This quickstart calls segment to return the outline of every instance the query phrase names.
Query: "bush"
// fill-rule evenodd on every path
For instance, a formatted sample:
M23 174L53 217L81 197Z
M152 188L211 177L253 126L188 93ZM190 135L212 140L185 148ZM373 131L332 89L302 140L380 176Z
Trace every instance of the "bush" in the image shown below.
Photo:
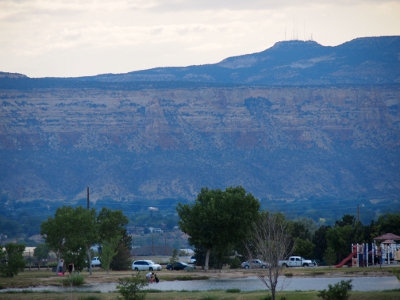
M396 278L400 281L400 271L394 268L393 268L391 272L394 274L395 274Z
M230 269L236 269L241 267L241 262L239 258L235 257L235 258L230 259L229 264Z
M132 275L132 277L128 277L122 278L119 279L119 283L116 288L123 298L119 297L117 298L119 299L132 300L141 300L145 299L146 295L146 293L142 292L141 289L146 286L148 285L148 283L145 278L141 278L139 275L140 273L139 271L136 275Z
M97 296L88 296L84 297L80 297L79 300L101 300L101 298Z
M241 291L242 290L237 288L231 288L233 289L228 289L227 288L226 293L240 293Z
M21 244L14 244L10 243L5 246L5 250L3 250L3 247L0 247L0 273L2 277L9 277L11 278L15 276L20 272L24 271L25 265L25 261L23 255L25 249L25 245Z
M333 287L330 283L328 286L328 291L325 290L319 291L318 297L320 297L324 300L346 300L350 297L348 293L352 288L353 287L351 283L352 280L342 280L338 283L333 285Z
M71 274L73 275L68 275L67 277L62 279L62 285L65 286L82 286L80 285L84 284L84 276L80 274Z

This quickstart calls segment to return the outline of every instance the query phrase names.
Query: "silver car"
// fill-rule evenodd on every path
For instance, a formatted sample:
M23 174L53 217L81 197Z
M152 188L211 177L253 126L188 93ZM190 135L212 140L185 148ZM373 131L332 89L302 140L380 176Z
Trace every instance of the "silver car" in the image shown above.
M154 263L152 260L137 260L132 263L132 270L139 271L161 271L162 269L162 267L158 264Z
M265 269L266 267L266 263L258 259L252 259L254 260L244 262L240 265L244 268L246 269L253 268L251 269L260 268Z

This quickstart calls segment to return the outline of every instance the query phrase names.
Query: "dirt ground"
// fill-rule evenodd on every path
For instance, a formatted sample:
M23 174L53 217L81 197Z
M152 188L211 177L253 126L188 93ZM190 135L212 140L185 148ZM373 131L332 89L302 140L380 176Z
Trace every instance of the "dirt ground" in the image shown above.
M367 268L342 268L338 269L333 267L288 268L283 270L283 276L298 277L319 277L324 278L347 277L380 277L395 276L393 269L400 271L400 265L394 265L380 268L380 266L374 266ZM206 272L200 268L193 271L168 271L164 269L161 271L156 272L158 276L161 280L175 280L179 277L184 276L194 279L203 277L224 279L231 278L243 278L256 276L265 272L265 270L223 269L221 270L210 270ZM84 276L87 283L102 282L117 282L119 277L131 276L134 272L130 271L110 271L108 276L105 271L95 270L92 276ZM89 273L85 272L84 274L86 275Z

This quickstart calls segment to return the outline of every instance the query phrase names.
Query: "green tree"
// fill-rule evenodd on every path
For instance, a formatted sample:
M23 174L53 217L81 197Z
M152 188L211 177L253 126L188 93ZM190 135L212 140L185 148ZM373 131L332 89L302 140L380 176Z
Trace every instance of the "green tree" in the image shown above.
M327 249L328 245L326 237L326 233L329 228L331 228L330 226L326 226L322 225L315 232L312 238L312 241L315 246L314 251L314 253L315 257L321 260L323 259L325 250Z
M399 230L400 226L400 213L387 213L383 215L381 215L378 219L377 224L374 226L378 229L377 232L377 236L380 235L387 233L392 233L396 234Z
M179 261L178 252L178 250L176 249L174 249L171 257L169 261L170 264L172 264L178 261Z
M336 254L334 249L330 247L329 247L325 250L324 255L325 261L328 266L331 266L335 264L336 260Z
M39 267L40 268L41 261L48 258L50 250L50 249L47 244L43 243L41 244L39 244L34 250L34 257L37 259Z
M118 249L117 248L122 237L123 236L114 236L116 237L112 237L108 240L102 242L101 254L100 257L103 269L105 269L107 273L108 275L109 273L110 265L113 259L116 255L118 253Z
M58 255L59 261L62 254L71 253L79 253L83 248L86 253L89 266L90 275L92 275L92 268L90 263L91 259L91 254L90 247L99 240L98 225L96 218L96 213L95 209L88 210L80 206L75 208L67 206L62 207L57 209L54 218L48 216L48 220L41 224L41 233L44 237L46 242Z
M132 247L132 238L126 234L126 229L123 234L123 236L118 245L117 249L117 253L114 257L109 267L113 270L130 270L131 268L131 257L130 250Z
M5 251L0 246L0 272L2 275L2 277L13 277L24 270L26 263L23 256L23 253L25 249L25 245L21 244L14 244L10 243L5 246Z
M293 252L297 255L307 258L308 257L309 259L312 254L315 246L312 242L311 242L307 240L299 239L299 238L295 240L295 245L294 250Z
M339 261L343 257L348 255L352 252L351 245L354 241L353 240L353 228L349 225L341 227L334 227L327 230L326 237L328 242L328 246L335 250L335 251L339 256Z
M116 246L113 251L116 251L116 254L114 254L112 259L108 265L108 268L115 270L129 270L131 267L130 250L132 247L132 238L127 233L126 228L123 227L129 223L129 219L125 216L121 210L111 210L107 208L103 207L99 214L97 218L97 222L99 225L99 239L101 247L101 251L103 252L104 244L108 247L112 247L110 243L111 240L114 240L114 237L119 236L120 238ZM102 258L102 262L103 267L105 266Z
M121 210L111 210L107 208L103 207L99 213L97 217L97 222L99 225L99 232L100 242L104 241L108 241L112 238L116 236L122 236L125 230L124 226L128 224L129 220L123 213Z
M257 218L260 205L259 201L252 195L246 192L244 188L240 187L230 187L223 191L218 189L214 190L202 188L194 204L184 204L178 203L177 210L180 219L178 223L181 230L189 235L189 243L199 249L203 248L207 249L204 268L208 271L208 263L211 250L217 253L226 253L233 249L236 244L245 239L253 221Z

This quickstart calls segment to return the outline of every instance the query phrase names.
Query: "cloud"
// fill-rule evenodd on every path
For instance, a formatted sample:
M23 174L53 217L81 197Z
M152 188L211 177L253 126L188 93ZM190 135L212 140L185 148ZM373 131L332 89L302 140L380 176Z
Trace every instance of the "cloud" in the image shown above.
M354 38L364 36L400 34L400 21L398 15L400 8L400 1L372 0L337 1L329 0L308 1L288 0L279 1L257 0L240 1L234 0L197 0L95 0L89 1L67 0L0 0L0 71L18 72L33 76L76 76L103 73L124 72L162 66L181 66L219 62L226 57L262 51L279 41L293 38L308 39L312 36L319 43L325 45L337 45Z

